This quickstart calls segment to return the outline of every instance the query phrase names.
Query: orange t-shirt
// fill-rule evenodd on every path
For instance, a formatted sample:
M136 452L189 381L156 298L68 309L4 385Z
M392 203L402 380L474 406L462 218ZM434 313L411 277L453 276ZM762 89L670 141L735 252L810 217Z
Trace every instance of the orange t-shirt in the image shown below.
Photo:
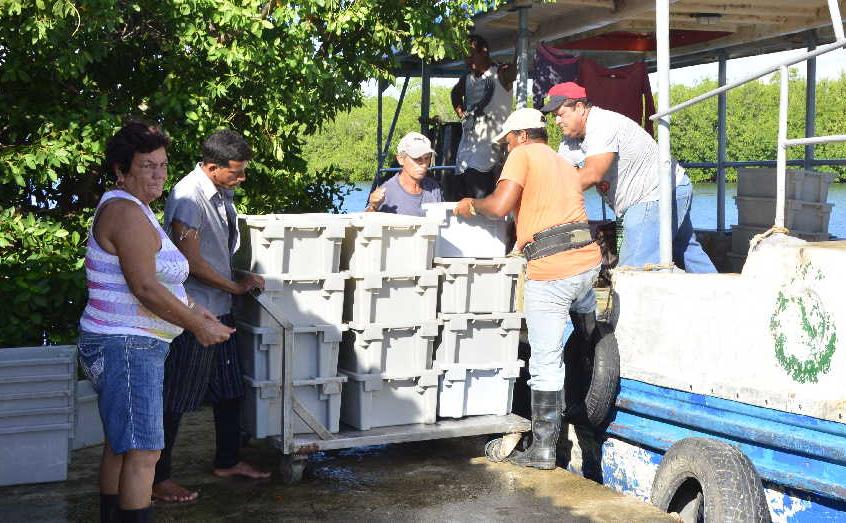
M576 169L545 143L532 143L515 147L508 155L500 179L516 183L523 188L521 197L515 212L517 235L517 245L520 249L533 238L534 234L555 225L588 221L584 205L584 199L579 175ZM558 280L579 274L600 264L602 255L596 242L578 249L573 249L530 261L527 267L527 278L533 280Z

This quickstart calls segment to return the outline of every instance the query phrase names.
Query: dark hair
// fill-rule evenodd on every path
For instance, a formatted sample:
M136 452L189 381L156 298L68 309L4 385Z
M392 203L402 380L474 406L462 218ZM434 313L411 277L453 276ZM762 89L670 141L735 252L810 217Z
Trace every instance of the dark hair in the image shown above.
M248 144L241 134L231 130L225 129L214 132L202 143L202 161L205 163L212 163L226 167L230 161L249 161L252 157L252 152Z
M172 141L159 127L140 120L129 120L107 141L105 159L105 167L110 174L114 174L115 166L122 172L129 171L134 155L138 153L149 153L163 147L167 148Z
M526 129L527 137L530 139L547 141L548 137L547 128L533 128L531 129Z
M489 45L485 38L479 35L471 34L468 38L469 42L475 49L480 50L484 49L485 51L489 51Z
M573 99L571 98L564 101L561 105L569 107L574 107L578 103L582 103L586 107L590 108L593 104L586 98L579 98Z

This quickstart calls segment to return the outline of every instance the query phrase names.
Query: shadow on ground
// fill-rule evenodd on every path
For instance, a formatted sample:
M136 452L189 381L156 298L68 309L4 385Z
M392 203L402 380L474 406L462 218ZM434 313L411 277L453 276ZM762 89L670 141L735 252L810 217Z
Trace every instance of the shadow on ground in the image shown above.
M174 479L200 491L200 500L189 505L157 504L156 521L247 521L254 522L287 520L446 521L624 521L628 522L669 520L666 515L634 498L624 496L558 468L550 472L519 469L506 464L491 464L481 456L485 438L462 438L321 453L314 456L301 484L285 486L276 474L269 480L259 482L216 478L210 474L214 440L210 408L185 417L174 456ZM98 521L98 499L96 480L100 446L74 451L68 482L0 488L0 520L7 522ZM279 452L260 441L243 450L243 458L274 472L280 461Z

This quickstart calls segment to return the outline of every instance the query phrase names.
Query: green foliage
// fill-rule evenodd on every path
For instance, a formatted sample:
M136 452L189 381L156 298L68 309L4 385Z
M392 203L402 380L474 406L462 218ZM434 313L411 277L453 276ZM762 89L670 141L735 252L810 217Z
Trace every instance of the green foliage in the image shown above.
M0 278L0 315L5 319L0 325L0 345L10 346L68 343L75 342L77 324L86 299L85 278L83 264L85 249L84 243L90 215L74 217L60 221L30 213L24 214L10 208L0 210L0 264L3 268Z
M247 212L330 210L346 190L340 170L308 169L302 158L303 136L362 103L361 82L373 78L390 80L396 55L404 53L432 61L459 55L472 20L468 14L497 4L486 0L296 0L130 0L119 2L103 0L0 0L0 157L0 207L29 216L41 227L60 226L69 231L75 216L93 207L111 178L101 165L104 144L127 116L138 116L161 124L174 140L168 151L171 168L169 187L197 161L200 141L216 128L229 127L244 133L256 153L242 191L241 210ZM29 269L57 295L67 290L56 272L38 273L42 266L33 264ZM50 331L55 327L33 315L25 323L32 332ZM12 343L4 335L0 344Z

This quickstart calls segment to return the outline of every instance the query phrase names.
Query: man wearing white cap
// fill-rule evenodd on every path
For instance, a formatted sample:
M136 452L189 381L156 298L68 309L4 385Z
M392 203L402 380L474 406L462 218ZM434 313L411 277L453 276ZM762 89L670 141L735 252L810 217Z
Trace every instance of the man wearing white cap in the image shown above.
M367 212L374 211L417 216L424 216L422 205L428 203L437 203L442 201L441 189L437 182L426 174L431 164L434 153L429 139L421 133L411 131L399 141L396 158L402 170L372 192L368 200Z
M561 393L564 386L563 337L570 311L580 314L592 313L595 309L594 283L598 275L601 259L600 250L590 235L579 174L573 166L547 145L546 127L542 113L537 110L525 108L514 111L505 122L496 140L507 144L508 155L495 191L484 199L465 198L458 202L454 212L464 218L479 213L491 217L502 217L514 211L517 230L517 247L528 259L524 297L524 308L531 354L529 363L532 412L532 443L528 450L509 452L502 439L493 440L486 447L486 455L493 461L507 460L517 465L548 469L555 468L556 446L560 429L562 408Z

